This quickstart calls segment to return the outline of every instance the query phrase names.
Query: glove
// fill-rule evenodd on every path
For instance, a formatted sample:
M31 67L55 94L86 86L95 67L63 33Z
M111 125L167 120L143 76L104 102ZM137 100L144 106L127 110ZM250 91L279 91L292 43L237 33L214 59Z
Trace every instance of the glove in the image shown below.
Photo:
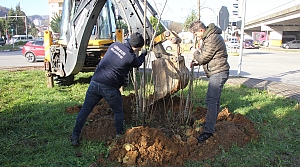
M193 51L193 60L197 60L195 61L200 62L199 64L198 65L202 62L199 61L201 61L201 54L197 49L194 53Z
M190 64L190 68L192 68L194 66L198 66L200 64L194 60L192 60Z
M142 54L147 55L148 51L147 50L143 48L142 51L141 49Z

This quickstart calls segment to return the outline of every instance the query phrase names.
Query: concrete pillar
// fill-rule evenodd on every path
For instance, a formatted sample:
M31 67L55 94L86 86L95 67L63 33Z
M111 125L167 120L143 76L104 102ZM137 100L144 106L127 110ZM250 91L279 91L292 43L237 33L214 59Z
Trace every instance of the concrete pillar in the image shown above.
M282 43L282 37L283 31L271 31L269 34L269 46L271 46L280 47Z

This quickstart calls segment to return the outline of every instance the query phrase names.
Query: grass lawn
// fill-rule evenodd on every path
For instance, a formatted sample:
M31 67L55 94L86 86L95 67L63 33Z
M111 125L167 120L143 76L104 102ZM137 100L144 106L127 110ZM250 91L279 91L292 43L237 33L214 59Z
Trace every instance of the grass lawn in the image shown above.
M23 166L21 167L44 166L88 166L95 161L100 153L107 154L109 149L105 144L100 141L83 141L84 147L73 148L70 144L69 137L74 125L75 119L77 114L66 114L65 108L76 105L82 105L88 84L79 81L83 78L91 77L92 73L81 73L75 76L75 85L67 87L55 87L52 89L47 88L46 84L45 73L41 70L29 70L25 71L10 72L8 71L0 71L0 146L1 150L0 159L0 166L8 167ZM207 164L214 166L296 166L300 166L300 105L295 101L269 94L265 91L244 87L246 86L235 86L225 85L221 100L222 104L221 108L227 107L231 112L243 114L256 124L257 129L260 134L259 140L251 142L245 148L234 147L218 156L210 160L203 162L186 162L186 167L201 166ZM207 82L202 80L197 82L193 99L196 104L205 107L204 102L205 94L207 87ZM115 164L109 164L106 166L115 166Z
M22 45L14 45L6 44L8 45L0 46L0 51L11 51L20 50L20 47L24 46Z

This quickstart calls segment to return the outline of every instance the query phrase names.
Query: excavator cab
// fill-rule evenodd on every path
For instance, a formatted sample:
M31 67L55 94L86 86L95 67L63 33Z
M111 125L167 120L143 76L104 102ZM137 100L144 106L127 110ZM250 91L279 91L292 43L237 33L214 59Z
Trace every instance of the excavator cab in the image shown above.
M154 87L154 96L156 100L172 94L187 86L188 80L189 72L184 63L184 58L180 52L179 48L175 54L167 53L162 45L165 40L169 40L179 45L180 39L175 33L166 29L164 33L159 35L154 38L154 31L148 19L144 19L144 10L149 10L152 16L158 17L156 12L148 2L147 9L143 9L143 0L93 0L86 1L82 0L65 0L63 6L60 37L58 41L58 45L45 46L46 50L45 63L46 76L48 76L48 88L49 86L49 78L55 77L58 83L66 83L60 85L68 85L72 83L76 74L82 72L94 71L97 65L107 50L111 43L116 41L123 42L121 30L116 30L116 18L122 18L124 22L128 25L129 32L138 32L144 35L146 43L154 53L157 59L152 62L152 71ZM45 43L51 44L51 33L45 33Z

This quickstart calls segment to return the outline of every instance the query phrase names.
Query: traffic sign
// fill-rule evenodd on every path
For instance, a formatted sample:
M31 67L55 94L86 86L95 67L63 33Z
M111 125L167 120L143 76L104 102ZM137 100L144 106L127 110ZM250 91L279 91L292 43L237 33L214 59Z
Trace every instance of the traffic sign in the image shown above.
M229 14L228 10L226 6L222 6L219 12L219 21L220 29L221 27L222 31L226 31L227 28L229 24Z

